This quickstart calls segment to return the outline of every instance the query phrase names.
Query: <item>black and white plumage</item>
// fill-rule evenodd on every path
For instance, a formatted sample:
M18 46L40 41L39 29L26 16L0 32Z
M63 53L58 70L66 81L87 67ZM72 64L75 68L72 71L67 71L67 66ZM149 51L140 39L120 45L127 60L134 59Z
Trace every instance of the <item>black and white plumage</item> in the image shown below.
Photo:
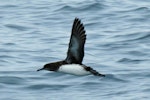
M82 64L82 62L84 55L84 46L86 38L86 36L83 24L81 24L81 21L77 18L75 18L72 28L72 32L71 36L68 50L67 55L66 62L69 63L73 63Z
M101 74L92 68L87 66L83 64L82 63L84 55L84 45L86 40L86 36L84 27L80 20L77 18L75 18L74 21L72 28L71 36L70 39L69 46L66 59L61 61L45 64L43 68L36 70L38 71L42 70L46 70L58 72L62 72L75 75L88 75L92 74L98 76L106 76L102 74Z

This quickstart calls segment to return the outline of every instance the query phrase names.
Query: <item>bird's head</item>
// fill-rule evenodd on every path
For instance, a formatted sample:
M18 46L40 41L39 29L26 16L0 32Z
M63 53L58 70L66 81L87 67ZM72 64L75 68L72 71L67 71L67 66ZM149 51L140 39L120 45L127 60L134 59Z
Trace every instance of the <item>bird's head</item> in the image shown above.
M37 70L37 71L46 70L50 70L51 68L51 64L46 64L43 66L44 67Z
M43 68L38 69L37 71L45 70L52 71L56 71L56 67L51 63L47 63L49 64L45 64L43 67Z

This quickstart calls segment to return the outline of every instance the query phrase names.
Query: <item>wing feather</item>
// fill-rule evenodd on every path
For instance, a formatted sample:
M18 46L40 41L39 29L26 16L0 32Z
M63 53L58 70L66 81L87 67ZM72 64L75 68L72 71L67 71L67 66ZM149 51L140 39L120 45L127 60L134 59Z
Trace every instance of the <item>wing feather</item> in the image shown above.
M80 19L76 18L75 17L74 22L72 28L71 38L70 39L69 46L67 54L66 62L69 63L73 63L82 64L82 62L84 55L84 45L86 40L86 36L84 28L84 26L81 22Z

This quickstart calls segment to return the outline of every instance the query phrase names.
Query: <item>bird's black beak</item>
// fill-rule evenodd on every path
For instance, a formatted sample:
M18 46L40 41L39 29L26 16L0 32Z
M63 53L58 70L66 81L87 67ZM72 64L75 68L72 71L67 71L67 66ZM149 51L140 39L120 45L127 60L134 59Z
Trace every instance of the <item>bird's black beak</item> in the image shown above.
M39 69L36 71L40 71L45 69L43 68Z

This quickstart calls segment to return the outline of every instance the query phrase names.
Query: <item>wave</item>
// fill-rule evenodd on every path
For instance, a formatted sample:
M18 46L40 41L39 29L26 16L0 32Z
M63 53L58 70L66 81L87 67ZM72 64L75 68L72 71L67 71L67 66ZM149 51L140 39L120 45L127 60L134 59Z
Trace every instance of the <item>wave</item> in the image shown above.
M37 84L35 85L31 85L23 88L34 90L43 89L57 90L60 90L64 88L70 87L70 85L66 85L56 84Z
M147 7L137 7L139 8L134 8L134 9L127 11L130 12L136 12L134 11L138 12L142 12L140 11L144 12L142 11L147 12L148 11L149 13L149 8Z
M31 28L28 27L19 25L13 24L6 24L5 27L12 29L14 29L20 31L25 31Z
M122 13L125 12L123 13L128 13L133 12L131 13L136 12L149 12L149 8L147 7L137 7L139 8L126 9L125 9L122 11L117 11Z
M99 10L104 8L106 6L97 2L93 2L95 3L80 4L80 6L68 5L70 4L66 5L66 4L59 8L60 9L54 10L57 11L84 11L95 10Z
M133 59L127 58L123 58L121 59L117 62L123 63L127 63L138 64L143 61L146 61L142 59L143 60L139 59Z
M119 43L128 43L128 42L141 42L141 41L147 41L148 40L149 41L150 35L149 32L135 32L135 33L126 34L126 35L117 35L112 38L115 38L115 40L118 40L118 41L116 41L114 43L117 42L117 43L119 42ZM119 40L120 40L120 41Z
M0 76L0 83L2 83L6 85L7 84L12 84L10 85L17 84L21 84L25 82L26 81L22 78L14 76Z

